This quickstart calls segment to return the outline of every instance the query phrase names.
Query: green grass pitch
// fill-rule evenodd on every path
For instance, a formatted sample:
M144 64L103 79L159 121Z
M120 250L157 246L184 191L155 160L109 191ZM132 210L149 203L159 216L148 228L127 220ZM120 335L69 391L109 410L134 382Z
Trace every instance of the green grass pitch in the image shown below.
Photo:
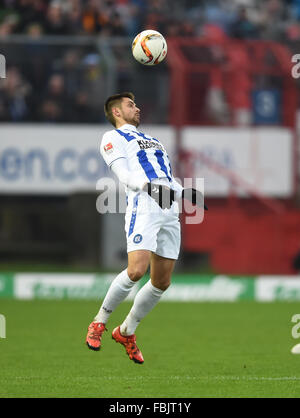
M129 360L124 348L111 339L111 330L120 323L130 308L130 303L122 303L112 315L103 339L103 346L100 352L92 352L84 345L88 325L99 308L100 301L18 301L0 300L0 313L6 316L6 339L0 339L0 397L88 397L111 398L140 398L144 397L163 398L239 397L300 397L300 356L290 354L291 347L299 341L293 339L291 334L292 326L291 317L300 311L299 303L275 303L265 304L252 302L228 303L160 303L142 322L137 330L137 341L146 361L142 366Z

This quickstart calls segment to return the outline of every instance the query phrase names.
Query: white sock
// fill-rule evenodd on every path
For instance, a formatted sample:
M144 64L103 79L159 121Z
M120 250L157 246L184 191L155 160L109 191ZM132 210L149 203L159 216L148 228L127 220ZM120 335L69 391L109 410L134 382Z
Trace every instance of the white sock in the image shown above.
M139 291L135 296L134 303L128 315L123 323L121 324L120 329L122 335L130 335L134 334L137 327L139 323L151 310L159 301L164 291L153 286L150 279Z
M127 273L127 269L123 270L113 281L110 286L106 295L99 311L95 318L95 322L100 322L106 324L110 315L121 302L127 297L130 292L132 288L136 283L129 278Z

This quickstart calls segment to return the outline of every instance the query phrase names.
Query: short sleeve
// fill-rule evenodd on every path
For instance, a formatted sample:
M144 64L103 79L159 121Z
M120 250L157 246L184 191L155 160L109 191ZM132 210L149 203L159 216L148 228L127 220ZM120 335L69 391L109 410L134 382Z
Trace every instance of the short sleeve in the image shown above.
M127 158L127 154L124 142L122 138L114 131L109 131L104 134L101 143L100 148L100 152L106 163L109 166L116 160L120 158Z

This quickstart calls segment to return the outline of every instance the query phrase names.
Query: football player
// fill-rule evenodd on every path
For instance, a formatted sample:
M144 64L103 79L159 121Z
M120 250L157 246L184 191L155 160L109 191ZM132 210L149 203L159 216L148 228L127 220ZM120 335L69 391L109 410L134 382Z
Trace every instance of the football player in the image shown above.
M143 356L136 343L135 331L140 322L155 306L171 283L171 277L179 252L181 238L178 205L179 200L185 198L194 204L203 205L203 195L195 189L185 189L174 179L168 155L162 143L157 139L141 132L137 129L140 122L140 110L136 105L134 95L130 92L113 95L107 99L104 108L106 117L115 128L104 134L100 147L100 152L106 163L125 186L128 204L125 216L125 228L127 240L128 264L127 268L114 279L106 295L98 313L88 328L86 343L90 349L98 351L101 346L102 335L106 329L106 325L111 314L121 302L125 299L136 284L144 275L150 266L150 279L136 294L132 308L121 325L114 329L112 333L113 339L124 346L130 359L139 364L144 362Z

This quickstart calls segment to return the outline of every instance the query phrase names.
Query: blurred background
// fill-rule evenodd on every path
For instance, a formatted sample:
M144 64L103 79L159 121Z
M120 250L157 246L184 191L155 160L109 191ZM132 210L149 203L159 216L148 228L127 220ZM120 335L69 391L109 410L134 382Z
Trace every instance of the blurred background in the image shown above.
M6 78L0 79L0 269L8 287L7 272L116 272L125 267L127 258L123 214L99 214L96 209L97 180L110 175L99 153L99 146L103 133L112 127L104 120L103 105L107 96L122 91L133 91L142 113L141 130L159 138L165 145L172 160L176 178L204 177L206 201L209 209L202 224L187 224L183 214L181 256L176 268L177 273L251 276L270 275L291 276L300 272L300 222L299 145L300 123L299 80L292 76L293 56L300 53L300 0L59 0L0 0L0 52L6 59ZM136 63L131 54L131 43L136 34L145 29L157 29L167 38L169 54L162 64L149 68Z

